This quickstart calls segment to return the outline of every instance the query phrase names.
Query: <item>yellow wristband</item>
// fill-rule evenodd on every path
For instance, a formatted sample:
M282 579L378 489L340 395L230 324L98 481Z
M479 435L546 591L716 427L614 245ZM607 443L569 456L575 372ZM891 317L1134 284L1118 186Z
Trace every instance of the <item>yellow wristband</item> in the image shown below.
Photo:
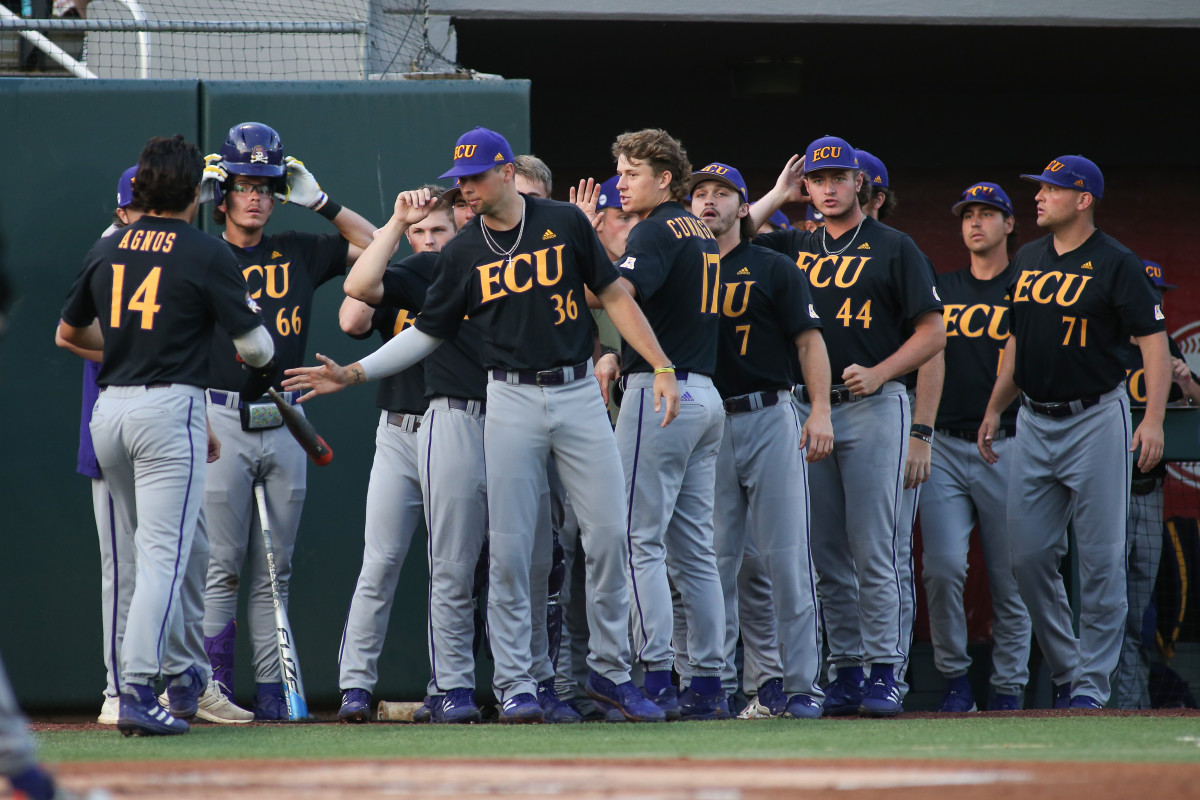
M669 366L654 369L654 375L657 375L665 373L675 373L675 365L667 365Z

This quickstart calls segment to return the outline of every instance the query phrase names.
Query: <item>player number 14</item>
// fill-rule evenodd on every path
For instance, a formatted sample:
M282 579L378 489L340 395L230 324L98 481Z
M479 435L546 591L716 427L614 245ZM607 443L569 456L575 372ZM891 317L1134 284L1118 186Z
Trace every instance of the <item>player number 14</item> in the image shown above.
M140 328L144 330L153 330L154 315L162 308L155 302L161 275L161 267L154 266L129 300L128 309L133 312L141 312ZM121 313L123 309L123 295L125 271L125 264L112 263L113 274L110 319L110 328L121 328Z

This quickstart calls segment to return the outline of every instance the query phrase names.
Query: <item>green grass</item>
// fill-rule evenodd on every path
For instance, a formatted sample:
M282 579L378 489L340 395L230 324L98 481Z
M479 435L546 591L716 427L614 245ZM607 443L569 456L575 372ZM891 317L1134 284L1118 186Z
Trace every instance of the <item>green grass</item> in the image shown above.
M772 720L653 725L499 726L338 725L198 726L185 737L128 739L112 731L54 731L37 733L42 758L50 762L146 760L268 759L545 758L638 758L823 759L846 758L1015 760L1133 762L1200 762L1200 718L1108 717L1018 718L858 720L807 722Z

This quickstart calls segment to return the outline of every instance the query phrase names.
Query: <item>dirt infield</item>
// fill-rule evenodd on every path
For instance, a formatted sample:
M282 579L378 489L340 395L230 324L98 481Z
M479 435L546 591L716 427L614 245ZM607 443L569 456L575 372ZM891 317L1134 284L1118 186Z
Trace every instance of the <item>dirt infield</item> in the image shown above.
M1000 798L1057 797L1097 800L1195 797L1200 788L1200 765L1137 765L992 762L765 761L757 762L704 760L636 761L440 761L332 762L243 761L166 763L70 764L57 768L62 784L75 789L104 788L116 799L173 800L190 797L265 800L344 797L365 798L477 798L490 795L508 799L568 797L574 800L773 800L786 797L889 798L896 800L996 800Z

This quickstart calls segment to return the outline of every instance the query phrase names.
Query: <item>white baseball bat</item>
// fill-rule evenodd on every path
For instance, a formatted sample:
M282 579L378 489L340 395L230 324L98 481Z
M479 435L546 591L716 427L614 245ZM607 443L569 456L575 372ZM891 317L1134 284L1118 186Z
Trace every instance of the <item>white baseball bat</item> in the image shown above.
M274 560L273 543L268 519L264 483L256 482L254 487L271 585L276 627L277 643L284 693L289 721L302 720L309 716L294 639L278 585Z

